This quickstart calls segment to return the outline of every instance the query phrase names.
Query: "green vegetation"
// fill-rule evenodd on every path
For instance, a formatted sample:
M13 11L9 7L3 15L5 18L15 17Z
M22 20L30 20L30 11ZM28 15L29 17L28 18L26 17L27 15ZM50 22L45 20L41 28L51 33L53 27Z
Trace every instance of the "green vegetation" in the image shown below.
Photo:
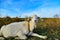
M36 33L37 33L41 35L47 35L48 37L49 38L45 40L52 40L59 39L60 40L60 18L42 18L43 20L42 22L41 19L39 19L37 24L37 28L32 31ZM17 22L27 20L27 18L21 18L15 17L17 18L4 17L6 18L0 18L0 28L4 25L6 25L13 22ZM44 40L37 37L34 37L30 36L29 38L28 36L28 40ZM5 39L8 40L16 40L13 38L7 38L9 39Z

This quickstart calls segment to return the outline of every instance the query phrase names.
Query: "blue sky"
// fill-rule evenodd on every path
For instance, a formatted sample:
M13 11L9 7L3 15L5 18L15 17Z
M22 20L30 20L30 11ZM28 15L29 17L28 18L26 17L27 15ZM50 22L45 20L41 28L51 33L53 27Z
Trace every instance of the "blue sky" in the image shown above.
M0 14L3 16L12 16L10 17L22 16L20 17L30 16L34 14L35 14L41 17L52 17L56 14L58 14L60 17L60 0L0 0Z

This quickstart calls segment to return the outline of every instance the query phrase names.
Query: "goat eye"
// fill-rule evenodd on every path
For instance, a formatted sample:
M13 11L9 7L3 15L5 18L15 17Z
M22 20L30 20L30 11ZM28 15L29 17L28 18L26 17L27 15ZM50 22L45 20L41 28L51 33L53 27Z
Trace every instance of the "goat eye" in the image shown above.
M39 19L39 17L36 18Z
M36 19L38 19L37 17Z

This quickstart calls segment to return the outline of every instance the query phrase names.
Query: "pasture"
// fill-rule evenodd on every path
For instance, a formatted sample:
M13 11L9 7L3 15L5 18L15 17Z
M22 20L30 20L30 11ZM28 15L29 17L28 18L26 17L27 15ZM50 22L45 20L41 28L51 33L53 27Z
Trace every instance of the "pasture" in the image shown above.
M47 35L48 37L49 38L45 40L59 40L60 40L60 18L42 18L43 21L41 21L40 17L37 24L36 23L37 27L37 28L32 31L35 33L37 33L41 35ZM13 22L17 22L27 20L27 18L21 18L15 17L17 18L4 17L6 18L0 18L0 29L1 27L1 26L6 25ZM41 38L29 36L27 40L43 40L45 39L39 39ZM16 40L13 38L7 38L9 39L5 39L8 40Z

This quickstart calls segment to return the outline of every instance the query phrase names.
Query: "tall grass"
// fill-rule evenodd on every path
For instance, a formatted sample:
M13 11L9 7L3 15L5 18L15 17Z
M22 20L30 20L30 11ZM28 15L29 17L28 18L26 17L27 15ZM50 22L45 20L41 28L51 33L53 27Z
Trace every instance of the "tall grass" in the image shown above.
M44 35L48 36L48 39L45 40L52 40L59 39L60 40L60 18L42 18L43 20L42 22L41 19L39 19L37 24L37 28L33 30L34 33L38 33L40 35ZM19 17L13 18L8 17L4 18L0 18L0 28L4 25L6 25L13 22L17 22L27 20L24 18L17 18ZM43 39L36 37L29 36L27 40L43 40ZM13 38L7 38L9 39L5 39L8 40L16 40Z

